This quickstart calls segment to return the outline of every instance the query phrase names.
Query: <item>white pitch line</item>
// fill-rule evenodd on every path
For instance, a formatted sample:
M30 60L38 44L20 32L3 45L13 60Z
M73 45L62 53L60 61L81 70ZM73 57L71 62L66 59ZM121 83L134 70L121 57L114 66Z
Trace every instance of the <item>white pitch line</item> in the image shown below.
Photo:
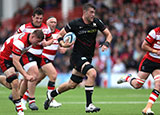
M142 101L134 101L120 102L106 102L102 101L104 102L94 102L94 104L146 104L148 102ZM60 102L63 104L85 104L85 102ZM160 103L160 102L154 102L156 103Z

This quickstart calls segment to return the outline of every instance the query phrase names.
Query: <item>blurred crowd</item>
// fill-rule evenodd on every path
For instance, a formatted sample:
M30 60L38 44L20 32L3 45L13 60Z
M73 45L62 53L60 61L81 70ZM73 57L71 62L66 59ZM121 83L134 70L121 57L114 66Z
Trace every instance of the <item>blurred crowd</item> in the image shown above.
M141 50L141 44L147 35L150 30L160 25L160 0L112 0L112 6L107 6L103 0L75 0L75 7L82 6L85 2L90 2L94 3L97 9L96 17L100 18L105 24L112 33L113 39L110 50L111 54L111 71L116 73L125 72L129 70L136 70L138 67L138 65L145 52ZM17 28L22 24L31 21L32 10L34 9L28 2L24 7L18 10L15 14L12 21L12 27L9 23L6 27L0 21L0 44L2 45L5 40L10 36L13 35ZM106 56L101 54L98 47L100 43L101 45L105 40L104 36L100 33L98 33L97 40L95 55L93 59L93 64L99 72L106 72L107 66L105 61L109 58ZM70 49L64 54L57 53L57 56L54 62L58 72L65 73L70 71L72 67L70 66L69 57L72 49ZM38 6L42 8L47 12L47 10L54 10L61 8L61 0L40 0ZM61 23L58 23L58 28L61 29L65 24L58 20Z

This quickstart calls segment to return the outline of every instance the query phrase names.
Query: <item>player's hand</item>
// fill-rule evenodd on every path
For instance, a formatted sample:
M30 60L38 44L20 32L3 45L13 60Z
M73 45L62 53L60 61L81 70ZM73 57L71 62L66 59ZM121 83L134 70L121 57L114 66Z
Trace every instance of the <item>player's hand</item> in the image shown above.
M43 47L44 47L48 46L47 41L44 39L41 43Z
M101 48L102 52L103 52L108 49L108 47L104 45L102 45Z
M60 43L62 47L67 48L71 46L76 42L74 41L70 43L69 41L69 37L65 42L61 40Z
M34 76L30 75L26 75L25 77L27 80L32 82L36 80Z

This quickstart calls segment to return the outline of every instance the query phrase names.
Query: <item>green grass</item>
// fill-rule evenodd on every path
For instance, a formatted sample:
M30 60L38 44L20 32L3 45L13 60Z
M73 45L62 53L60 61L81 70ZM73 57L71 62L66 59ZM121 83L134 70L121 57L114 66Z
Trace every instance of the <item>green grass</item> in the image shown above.
M45 91L46 93L46 88L38 87L37 86L36 93L36 102L40 110L36 111L32 111L27 107L28 108L25 112L25 115L76 115L91 115L89 114L96 115L141 115L141 111L145 106L148 100L149 95L152 90L148 89L135 90L131 89L113 89L99 88L95 88L93 95L93 100L95 105L101 108L101 111L97 113L85 113L85 95L84 88L78 88L64 93L56 97L57 102L58 101L63 103L62 107L58 108L49 108L48 110L44 110L43 108L43 104L46 98ZM12 102L8 100L8 95L9 95L11 91L3 87L0 87L0 115L16 115L16 113L14 109L14 106ZM156 115L160 114L160 105L159 100L157 100L152 109L155 113Z

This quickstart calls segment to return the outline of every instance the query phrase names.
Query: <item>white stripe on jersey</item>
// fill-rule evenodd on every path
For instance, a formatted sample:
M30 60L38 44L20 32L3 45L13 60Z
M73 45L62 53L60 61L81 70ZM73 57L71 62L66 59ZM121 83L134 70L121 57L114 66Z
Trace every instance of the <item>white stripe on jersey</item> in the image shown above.
M35 49L31 48L27 51L35 55L41 55L42 53L42 49Z
M156 59L160 59L160 56L154 53L149 53L150 56L156 58Z
M159 50L160 49L160 45L156 44L154 44L153 48L155 48Z
M53 50L57 50L59 46L59 44L52 44L52 45L44 47L44 49Z
M18 40L14 40L13 44L19 49L22 51L22 50L24 47L24 43L22 41Z
M43 53L41 54L46 57L50 60L53 61L55 57L55 55L51 55Z

